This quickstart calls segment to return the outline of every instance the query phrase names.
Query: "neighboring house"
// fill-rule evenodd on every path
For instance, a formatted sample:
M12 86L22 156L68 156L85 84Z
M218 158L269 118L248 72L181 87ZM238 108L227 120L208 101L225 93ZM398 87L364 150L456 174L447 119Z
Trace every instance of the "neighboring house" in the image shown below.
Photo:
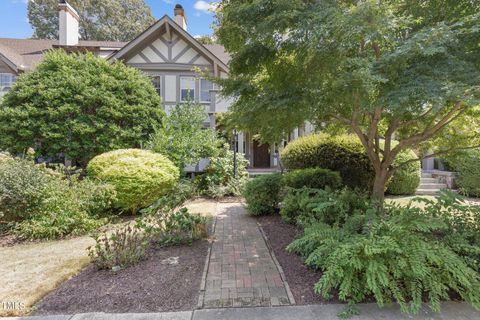
M34 69L46 51L60 47L68 52L88 51L112 61L119 61L143 71L152 77L152 82L163 102L164 107L167 112L174 106L191 99L204 106L208 116L205 123L205 127L215 128L215 114L227 111L232 101L221 97L219 88L207 79L202 78L198 70L216 77L228 77L229 56L221 45L203 45L187 32L187 22L184 10L180 4L175 6L173 19L166 15L160 19L130 42L79 41L78 23L79 17L76 11L65 1L61 0L59 4L59 40L10 39L0 38L0 92L6 92L15 82L18 74ZM237 151L245 154L251 167L268 168L277 166L276 147L265 144L261 145L247 133L239 133L238 138ZM290 136L291 140L314 130L311 125L294 130ZM205 162L190 170L202 170Z

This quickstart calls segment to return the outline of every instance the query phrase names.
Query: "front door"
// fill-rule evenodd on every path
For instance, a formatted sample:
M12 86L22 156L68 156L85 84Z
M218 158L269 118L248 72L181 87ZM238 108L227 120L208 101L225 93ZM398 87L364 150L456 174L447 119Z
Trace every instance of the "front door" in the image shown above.
M253 141L253 167L258 168L269 168L270 166L270 156L269 145L267 144L262 144L260 145L258 141L254 140Z

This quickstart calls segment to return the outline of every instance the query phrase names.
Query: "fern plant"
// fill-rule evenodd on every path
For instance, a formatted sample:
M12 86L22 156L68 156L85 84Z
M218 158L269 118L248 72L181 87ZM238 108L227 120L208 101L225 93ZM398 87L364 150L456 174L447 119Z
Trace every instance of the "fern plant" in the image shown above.
M455 292L464 300L480 310L480 275L470 268L464 260L436 237L436 233L448 227L441 218L428 217L419 209L404 207L388 207L386 216L356 215L347 219L344 225L330 225L323 223L316 223L306 228L303 236L289 245L287 249L303 256L307 265L324 271L322 276L313 289L325 298L331 298L333 292L338 292L338 298L351 304L363 301L368 297L374 297L380 307L389 302L396 301L404 312L419 312L423 298L427 300L432 310L440 311L440 300L448 299L451 291Z
M458 254L463 257L470 267L480 272L480 206L467 203L463 197L451 191L445 190L434 200L423 198L417 198L416 201L424 204L424 213L432 217L442 219L447 227L441 230L439 235L448 246Z

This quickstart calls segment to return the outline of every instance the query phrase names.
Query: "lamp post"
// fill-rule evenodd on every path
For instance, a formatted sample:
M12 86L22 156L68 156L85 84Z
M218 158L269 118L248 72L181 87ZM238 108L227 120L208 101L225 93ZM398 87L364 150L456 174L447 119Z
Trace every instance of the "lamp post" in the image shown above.
M233 134L233 142L234 160L234 178L238 177L237 176L237 149L238 137L238 133L236 129L234 129Z

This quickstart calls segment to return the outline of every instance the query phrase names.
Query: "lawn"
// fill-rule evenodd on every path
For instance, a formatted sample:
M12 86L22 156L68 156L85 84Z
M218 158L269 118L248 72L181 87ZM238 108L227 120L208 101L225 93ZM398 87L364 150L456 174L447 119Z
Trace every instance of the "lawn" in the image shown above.
M77 273L89 263L89 259L86 248L94 243L93 239L85 236L63 240L35 243L17 244L13 246L4 247L0 247L0 255L2 262L0 265L0 273L2 276L2 286L0 286L0 301L9 302L13 301L22 303L25 307L21 310L9 311L0 309L0 316L10 316L27 314L38 300L61 283Z
M80 273L84 268L90 264L87 248L95 243L91 237L85 236L67 239L43 242L17 243L4 246L0 246L0 256L2 260L0 267L0 273L3 279L3 284L0 288L0 301L5 302L13 301L22 303L25 308L13 310L0 310L0 316L18 316L30 313L37 302L64 282ZM188 201L185 205L190 211L206 216L213 216L217 206L217 201L205 199L196 199ZM120 225L110 225L107 229L113 229ZM203 262L203 255L201 261Z

